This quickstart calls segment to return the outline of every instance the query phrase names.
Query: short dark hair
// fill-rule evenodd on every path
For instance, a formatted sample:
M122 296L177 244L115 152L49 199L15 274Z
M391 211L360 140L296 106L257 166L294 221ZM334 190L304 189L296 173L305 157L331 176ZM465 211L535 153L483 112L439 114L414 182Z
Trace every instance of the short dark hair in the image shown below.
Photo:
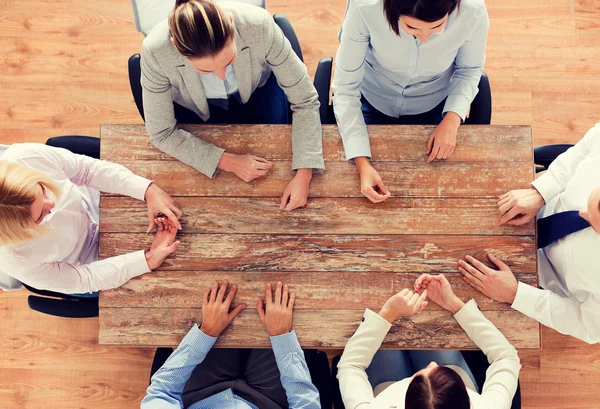
M399 20L402 15L415 18L422 21L429 22L434 22L439 20L451 13L460 6L460 0L384 0L384 11L391 29L398 35L400 35Z
M228 14L211 0L177 0L172 14L169 19L170 34L177 49L184 56L197 58L212 57L221 52L234 37L234 29Z
M405 409L470 409L470 401L465 384L457 372L448 367L440 366L431 371L428 376L418 375L411 381L407 390L405 398Z

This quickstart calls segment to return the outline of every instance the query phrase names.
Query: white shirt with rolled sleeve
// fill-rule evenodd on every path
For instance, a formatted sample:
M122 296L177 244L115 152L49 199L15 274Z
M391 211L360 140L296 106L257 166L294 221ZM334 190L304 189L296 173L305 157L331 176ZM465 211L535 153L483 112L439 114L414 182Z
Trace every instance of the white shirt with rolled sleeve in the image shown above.
M590 227L569 235L538 251L538 266L539 282L543 290L519 282L517 294L512 307L539 322L564 334L570 335L589 343L600 342L600 234ZM560 212L586 209L591 192L600 187L600 123L587 132L583 139L555 160L546 173L532 183L547 203L538 215L538 219Z
M29 241L10 246L0 246L0 282L5 290L21 288L19 281L38 289L69 293L81 293L116 288L134 277L150 271L143 250L98 261L99 209L99 191L126 195L143 201L151 181L134 174L123 166L71 153L67 150L38 144L14 144L0 156L0 160L18 163L41 173L51 179L62 191L57 199L48 190L48 195L55 200L55 207L41 223L47 232Z

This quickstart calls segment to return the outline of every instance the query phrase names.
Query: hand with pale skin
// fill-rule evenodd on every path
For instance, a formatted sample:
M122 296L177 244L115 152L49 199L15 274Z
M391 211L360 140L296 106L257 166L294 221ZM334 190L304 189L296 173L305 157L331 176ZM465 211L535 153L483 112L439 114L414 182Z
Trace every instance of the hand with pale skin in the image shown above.
M177 233L177 228L170 223L166 218L157 218L153 221L157 227L157 231L150 250L145 253L146 260L149 268L153 270L159 267L169 255L176 251L181 241L174 241Z
M455 314L465 305L454 293L449 282L444 274L435 275L423 274L416 280L414 285L415 291L421 293L427 290L427 297L442 308Z
M218 168L224 171L233 173L242 180L248 183L267 174L273 167L273 163L263 158L248 154L242 155L237 155L224 152L219 162Z
M498 206L498 212L500 216L499 220L494 223L495 227L500 226L506 223L510 225L520 226L529 222L534 219L545 203L544 199L538 191L534 187L526 189L513 190L499 197Z
M229 311L238 287L234 284L227 293L228 283L225 279L221 283L215 282L210 289L203 294L202 317L201 331L205 334L214 337L218 337L246 307L246 304L241 304L234 308L231 312Z
M411 316L423 310L428 305L427 298L427 289L421 294L412 291L408 289L404 289L399 292L388 299L378 314L392 324L397 318Z
M155 220L158 216L163 216L167 218L168 222L180 230L182 229L179 220L183 214L177 206L173 198L152 182L145 192L145 200L147 203L149 223L147 233L151 232L156 225Z
M280 206L280 210L290 211L305 206L308 199L310 183L312 178L312 169L308 168L297 169L297 172L295 176L286 188L281 199Z
M291 332L293 311L295 299L295 294L289 291L289 286L280 282L276 282L274 294L270 283L266 284L265 289L265 300L258 298L257 312L269 336L276 336L285 334Z
M369 199L372 203L379 203L384 201L391 197L391 194L384 184L380 176L370 163L367 157L356 157L354 160L360 176L361 190L361 194Z
M510 268L503 262L491 253L488 253L488 258L499 270L490 268L478 260L470 256L466 256L464 260L459 260L458 265L458 271L463 275L463 279L470 285L487 296L497 301L512 304L516 296L518 287L518 282Z
M457 133L462 121L460 116L453 112L447 112L443 120L434 130L429 139L427 146L427 164L435 160L442 160L447 159L455 152Z

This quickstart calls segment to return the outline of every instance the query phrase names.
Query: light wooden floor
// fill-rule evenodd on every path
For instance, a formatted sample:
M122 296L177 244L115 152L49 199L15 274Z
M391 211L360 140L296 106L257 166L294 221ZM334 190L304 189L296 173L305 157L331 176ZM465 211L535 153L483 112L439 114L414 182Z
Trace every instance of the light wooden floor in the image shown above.
M122 0L32 0L28 1L0 0L0 143L43 141L51 136L66 134L98 135L101 123L141 123L130 93L127 76L127 57L139 51L142 36L134 31L129 2ZM600 0L552 0L534 1L512 0L487 0L491 23L486 70L491 80L494 99L494 124L532 124L536 144L577 141L600 117ZM98 319L72 321L42 316L28 310L25 292L0 294L0 408L106 408L117 409L138 407L146 386L153 351L148 349L98 347L97 342ZM524 408L600 408L600 346L589 346L545 328L542 352L522 352L523 371L521 375ZM269 0L269 11L287 13L298 33L311 74L320 56L335 55L337 36L346 0Z

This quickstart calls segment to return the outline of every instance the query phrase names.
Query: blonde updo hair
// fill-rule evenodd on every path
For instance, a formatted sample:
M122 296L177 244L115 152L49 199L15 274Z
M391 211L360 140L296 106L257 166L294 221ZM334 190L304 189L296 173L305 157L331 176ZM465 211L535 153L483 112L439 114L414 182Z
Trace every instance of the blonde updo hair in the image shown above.
M0 161L0 246L16 244L26 241L46 232L45 228L35 223L31 215L31 206L38 196L40 184L53 193L57 198L60 194L60 190L55 183L42 174L20 164L6 161Z
M208 57L214 57L224 49L234 37L234 28L229 15L211 0L177 0L173 12L168 21L171 35L173 42L179 53L187 57L199 58Z

